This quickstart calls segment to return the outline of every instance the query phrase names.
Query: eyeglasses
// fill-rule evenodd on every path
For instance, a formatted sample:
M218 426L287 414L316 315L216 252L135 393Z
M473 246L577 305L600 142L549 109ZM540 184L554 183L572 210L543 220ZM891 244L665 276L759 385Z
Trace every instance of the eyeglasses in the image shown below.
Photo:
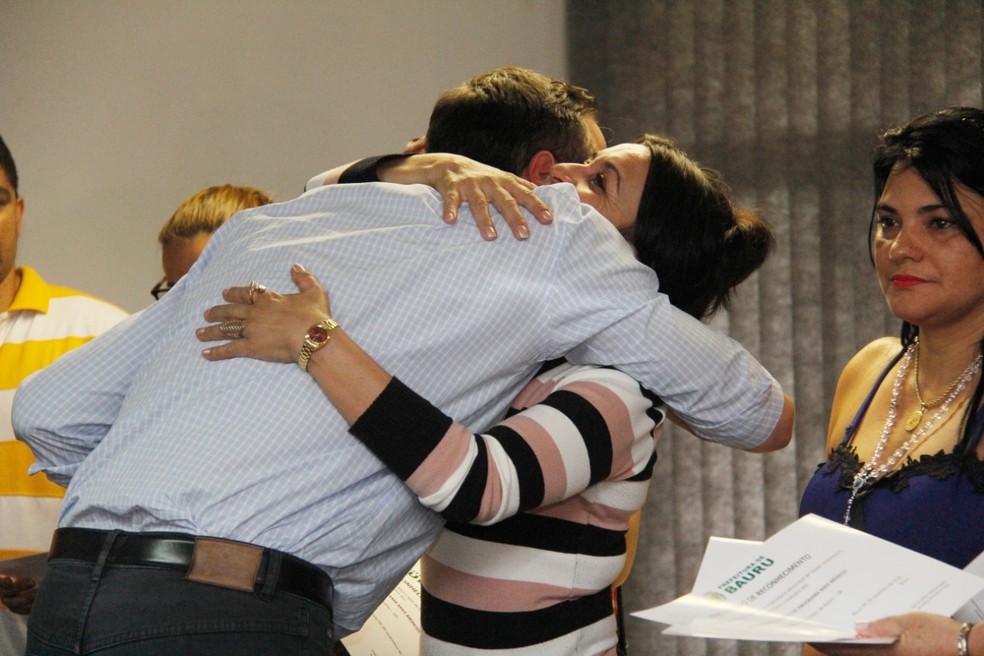
M155 300L159 300L173 287L167 283L166 277L160 280L150 291Z

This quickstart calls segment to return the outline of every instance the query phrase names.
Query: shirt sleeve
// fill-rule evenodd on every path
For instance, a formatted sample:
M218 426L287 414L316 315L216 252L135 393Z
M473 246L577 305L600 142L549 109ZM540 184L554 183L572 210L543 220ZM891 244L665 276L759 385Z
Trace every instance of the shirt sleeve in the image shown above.
M14 396L12 419L15 436L31 448L38 461L28 471L32 474L43 471L55 483L66 486L83 460L101 442L116 420L128 389L156 338L156 334L166 322L160 319L169 312L170 303L176 301L179 294L173 291L143 311L133 315L84 345L67 353L23 381Z
M625 480L649 471L654 452L654 429L662 417L634 380L615 370L565 365L533 380L520 396L518 412L480 435L456 423L395 378L351 430L410 487L423 503L452 521L492 524L529 509L556 502L575 495L601 480Z
M633 253L624 240L613 238L614 229L590 207L580 205L581 221L566 224L555 221L564 232L564 257L558 258L546 303L550 314L551 338L555 345L578 344L563 354L571 363L607 365L623 371L659 397L704 439L743 449L758 447L771 433L781 416L784 401L782 389L770 373L741 344L672 306L665 295L658 293L658 280L654 272L636 261ZM569 208L555 211L555 216L574 211Z

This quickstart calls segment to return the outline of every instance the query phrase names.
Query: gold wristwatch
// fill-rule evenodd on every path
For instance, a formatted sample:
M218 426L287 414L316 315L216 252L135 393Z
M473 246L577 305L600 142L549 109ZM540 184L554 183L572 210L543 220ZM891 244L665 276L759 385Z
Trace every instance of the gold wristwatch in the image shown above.
M298 357L297 364L302 370L307 371L308 363L310 358L314 352L326 345L329 341L333 330L340 325L330 318L328 318L310 327L306 334Z

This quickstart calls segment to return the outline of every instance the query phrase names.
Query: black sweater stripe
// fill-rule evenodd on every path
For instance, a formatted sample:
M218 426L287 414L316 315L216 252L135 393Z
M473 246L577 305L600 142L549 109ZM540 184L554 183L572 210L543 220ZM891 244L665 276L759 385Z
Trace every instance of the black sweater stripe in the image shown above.
M565 390L559 390L549 395L542 404L556 409L568 417L575 425L586 446L590 464L590 483L593 484L608 478L611 473L613 458L612 440L604 416L589 402L579 394Z
M488 434L498 441L516 468L520 491L520 510L525 510L537 507L543 502L545 491L544 477L541 465L533 450L523 438L513 430L505 426L500 425L492 428Z
M580 629L613 614L611 591L607 588L592 595L556 604L540 610L511 613L474 610L446 602L422 590L422 628L426 634L443 641L474 648L497 649L518 648L548 641Z
M485 542L527 547L543 551L604 557L621 555L625 553L625 531L605 528L593 525L579 524L552 517L532 514L519 514L495 524L487 526L455 522L446 524L446 530Z
M488 477L488 453L480 443L474 464L450 504L440 514L450 521L459 521L466 522L478 516ZM477 436L472 439L480 440Z

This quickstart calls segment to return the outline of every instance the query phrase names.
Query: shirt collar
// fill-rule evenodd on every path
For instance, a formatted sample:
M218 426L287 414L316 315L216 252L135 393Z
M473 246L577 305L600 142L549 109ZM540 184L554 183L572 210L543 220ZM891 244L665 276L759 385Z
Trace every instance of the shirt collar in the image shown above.
M21 275L21 282L17 293L7 311L32 311L47 313L49 308L50 294L47 284L34 269L27 266L17 267Z

